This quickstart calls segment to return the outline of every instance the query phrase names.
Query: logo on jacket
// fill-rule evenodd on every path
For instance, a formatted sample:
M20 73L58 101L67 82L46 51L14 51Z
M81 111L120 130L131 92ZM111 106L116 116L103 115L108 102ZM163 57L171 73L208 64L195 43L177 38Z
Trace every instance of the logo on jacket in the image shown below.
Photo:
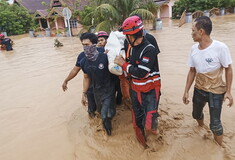
M213 59L211 58L207 58L204 60L208 63L214 62L213 61Z
M104 66L101 62L98 67L99 69L103 69L104 67Z
M142 62L147 63L149 62L149 58L147 57L143 57Z

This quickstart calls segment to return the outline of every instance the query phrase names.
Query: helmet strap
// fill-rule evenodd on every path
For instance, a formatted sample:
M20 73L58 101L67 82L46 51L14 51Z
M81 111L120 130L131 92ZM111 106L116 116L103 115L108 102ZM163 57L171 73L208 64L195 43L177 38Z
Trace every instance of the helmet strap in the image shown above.
M134 46L134 44L138 38L139 37L135 37L134 41L132 42L130 41L129 36L126 36L128 42L133 48Z

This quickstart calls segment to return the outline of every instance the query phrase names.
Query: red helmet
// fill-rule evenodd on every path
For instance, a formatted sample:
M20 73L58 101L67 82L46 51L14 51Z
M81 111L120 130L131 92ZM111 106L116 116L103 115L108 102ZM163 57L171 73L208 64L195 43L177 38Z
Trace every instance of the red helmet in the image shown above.
M143 24L141 19L137 16L130 16L132 17L128 17L127 20L126 18L122 25L121 30L122 31L124 35L132 35L138 32L143 29Z
M0 38L4 37L4 34L0 34Z
M109 36L107 32L103 31L99 31L97 35L98 39L100 37L104 37L108 38Z

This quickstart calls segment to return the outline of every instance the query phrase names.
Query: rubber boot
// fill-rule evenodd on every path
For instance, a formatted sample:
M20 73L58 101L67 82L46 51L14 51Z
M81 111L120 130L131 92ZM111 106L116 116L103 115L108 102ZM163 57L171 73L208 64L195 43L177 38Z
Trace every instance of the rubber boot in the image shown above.
M112 121L111 123L112 119L110 118L107 118L103 119L103 126L108 136L110 136L112 132Z

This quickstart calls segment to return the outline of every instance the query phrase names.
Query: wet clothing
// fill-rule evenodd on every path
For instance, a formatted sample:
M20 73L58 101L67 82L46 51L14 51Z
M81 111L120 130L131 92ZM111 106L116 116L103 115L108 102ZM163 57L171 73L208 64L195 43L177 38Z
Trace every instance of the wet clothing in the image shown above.
M1 47L0 45L0 50L5 50L5 45L2 45L2 39L0 39L0 43Z
M133 118L134 118L133 122L137 137L138 140L143 144L145 141L144 128L148 132L156 133L157 125L157 119L158 115L157 111L159 102L160 92L160 85L161 87L157 55L158 53L155 47L144 37L142 43L138 45L131 48L130 53L129 62L125 62L122 67L125 72L130 75L131 81L131 95L133 114Z
M9 38L5 38L1 40L1 44L4 45L6 50L8 51L13 50L11 42L11 39Z
M94 113L96 110L96 105L94 96L93 91L94 90L90 87L89 87L87 92L88 106L88 113L91 114L89 113ZM81 63L80 65L82 59L85 57L86 57L84 52L82 52L78 55L77 59L76 64L77 67L81 67ZM104 49L102 48L97 48L98 51L103 53L104 51Z
M115 97L116 101L116 104L119 105L122 103L122 93L120 85L120 80L118 76L114 75L113 74L115 82L115 86L116 98Z
M211 72L205 73L197 73L195 81L195 88L196 88L209 92L218 94L222 94L226 92L226 84L223 80L222 77L223 73L223 69L222 67L220 68L215 70Z
M224 93L226 92L226 85L222 78L223 68L227 68L232 62L232 61L228 47L224 43L214 40L213 40L212 44L206 48L202 50L198 49L198 44L193 45L189 57L188 63L190 67L194 67L196 70L196 76L194 92L193 99L193 118L201 120L204 118L203 113L203 108L208 101L209 106L210 116L210 128L214 134L219 136L223 134L223 129L222 124L220 119L222 106L223 102Z
M95 97L94 99L93 89L90 87L89 87L86 94L87 95L88 105L88 113L90 114L94 114L97 109L96 108ZM82 59L86 57L85 56L84 52L82 52L78 55L77 59L76 64L77 67L81 67L81 63L80 65Z
M111 118L110 119L114 116L116 112L115 105L115 82L113 78L113 75L109 72L108 67L108 61L107 54L101 53L100 53L95 61L90 61L86 58L82 59L80 64L82 69L84 73L89 75L90 81L90 86L93 90L94 95L97 108L97 110L101 115L103 122L108 118Z
M124 63L123 68L127 73L131 75L132 83L131 85L132 89L138 92L147 92L151 90L151 89L155 89L160 83L160 75L159 70L157 57L157 53L154 46L151 44L144 38L142 42L142 43L137 46L132 47L130 53L130 62L128 63Z
M114 79L115 83L115 90L116 94L115 92L116 98L115 97L116 101L116 104L119 105L122 103L122 94L120 86L120 78L119 80L118 76L114 75L112 75ZM106 52L105 51L105 48L103 47L97 47L97 50L102 53Z
M223 134L223 129L220 117L221 115L222 105L224 97L224 94L216 94L209 92L207 92L196 88L194 89L193 102L193 110L192 115L194 119L203 120L204 118L203 109L207 102L208 102L209 106L210 117L210 128L215 135L219 136Z
M119 76L120 80L120 84L124 100L125 99L129 99L130 97L130 92L129 94L130 88L130 84L129 80L127 76L123 74L124 75ZM144 36L155 48L158 55L160 52L160 50L157 43L156 39L150 34L145 31L147 30L144 30ZM124 42L124 48L126 55L126 61L128 62L130 61L129 56L130 58L131 45L129 44L128 43L126 39ZM158 67L157 65L158 71L159 69L159 65ZM157 63L158 61L158 56L157 58ZM158 65L158 63L156 64Z

